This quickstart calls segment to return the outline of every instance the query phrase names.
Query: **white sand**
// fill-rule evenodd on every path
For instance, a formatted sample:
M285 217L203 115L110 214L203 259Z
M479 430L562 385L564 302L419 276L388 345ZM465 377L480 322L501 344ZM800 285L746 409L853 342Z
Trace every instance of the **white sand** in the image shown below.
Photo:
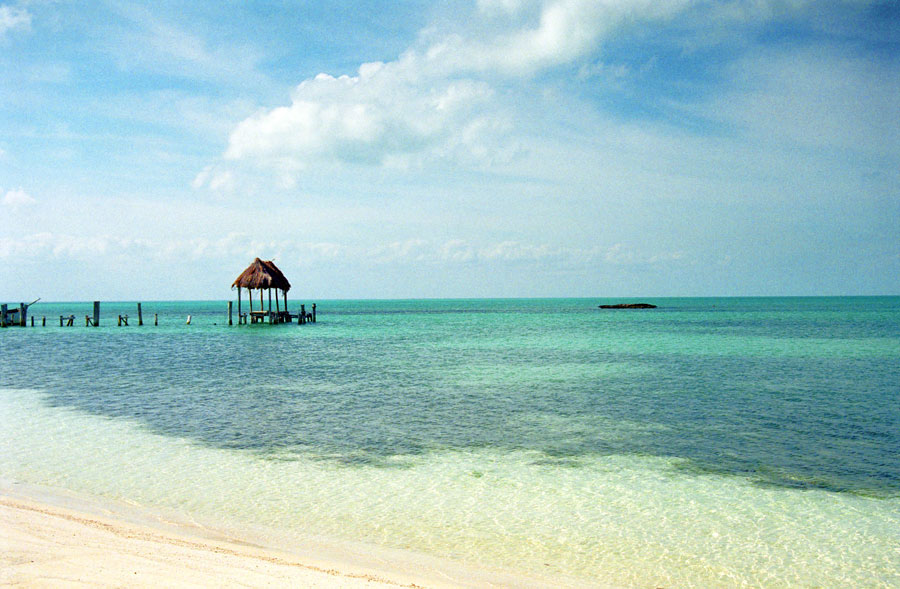
M468 567L461 564L402 551L381 551L357 546L303 545L288 554L183 522L174 523L159 514L137 510L132 514L124 506L46 488L0 484L0 585L30 587L240 587L370 588L524 587L578 586L559 579L549 581Z
M113 521L61 508L3 497L0 501L0 584L33 587L124 587L248 586L253 587L368 587L418 587L412 581L401 579L386 579L363 572L335 570L252 547L218 541L180 537L118 521Z

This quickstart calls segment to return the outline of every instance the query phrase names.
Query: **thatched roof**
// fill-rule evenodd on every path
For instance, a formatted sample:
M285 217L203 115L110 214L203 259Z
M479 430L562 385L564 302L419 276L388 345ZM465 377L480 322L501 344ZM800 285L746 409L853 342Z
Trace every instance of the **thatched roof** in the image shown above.
M264 261L257 257L253 263L239 275L232 285L232 288L265 289L277 289L285 291L289 291L291 287L290 283L279 269L275 265L272 261Z

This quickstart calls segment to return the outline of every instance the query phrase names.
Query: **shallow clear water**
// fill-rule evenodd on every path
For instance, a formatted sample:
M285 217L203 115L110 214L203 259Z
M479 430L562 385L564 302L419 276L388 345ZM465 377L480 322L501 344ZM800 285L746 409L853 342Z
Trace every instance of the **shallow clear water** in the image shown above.
M598 583L683 586L900 585L900 297L857 298L659 299L656 311L601 311L596 300L322 301L317 325L227 327L225 302L144 303L144 327L136 327L134 304L103 304L101 328L83 328L90 304L37 304L30 313L48 316L48 327L1 331L0 417L4 422L2 476L178 509L228 522L360 540L526 572L563 573ZM59 314L82 316L80 327L58 328ZM130 314L132 327L116 327L116 314Z

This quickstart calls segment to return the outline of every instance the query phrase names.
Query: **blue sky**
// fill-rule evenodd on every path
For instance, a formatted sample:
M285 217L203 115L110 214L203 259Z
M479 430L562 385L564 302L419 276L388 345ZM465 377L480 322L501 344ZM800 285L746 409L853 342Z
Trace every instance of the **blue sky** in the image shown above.
M900 6L897 2L773 0L694 1L601 0L453 0L449 2L92 2L0 1L0 300L228 299L233 278L257 256L274 260L292 282L294 299L521 296L653 297L657 296L899 294L900 276Z

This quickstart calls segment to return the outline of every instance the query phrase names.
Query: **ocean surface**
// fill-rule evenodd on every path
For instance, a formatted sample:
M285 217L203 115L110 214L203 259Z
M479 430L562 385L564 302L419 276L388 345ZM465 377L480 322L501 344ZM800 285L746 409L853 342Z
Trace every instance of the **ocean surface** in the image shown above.
M227 326L226 302L143 302L144 326L138 328L135 303L102 303L100 328L84 327L91 303L38 303L30 309L39 327L0 330L0 479L59 488L151 508L171 509L233 529L267 530L272 538L311 535L420 552L486 568L605 586L680 587L900 587L900 297L714 298L644 299L659 309L610 312L597 306L622 299L319 301L316 325ZM59 327L59 315L76 314L75 327ZM117 327L117 315L128 313L130 326Z

